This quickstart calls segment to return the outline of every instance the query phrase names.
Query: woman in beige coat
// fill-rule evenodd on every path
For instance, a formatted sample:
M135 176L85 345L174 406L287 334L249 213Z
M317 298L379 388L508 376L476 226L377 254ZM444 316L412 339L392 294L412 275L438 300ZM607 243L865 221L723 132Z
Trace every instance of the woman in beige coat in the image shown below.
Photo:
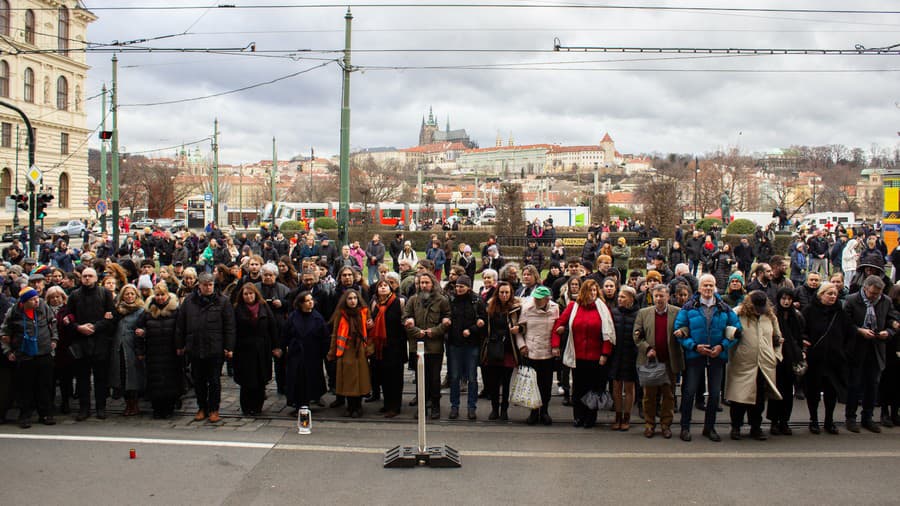
M336 362L336 383L335 394L346 397L348 406L343 416L357 418L362 417L362 396L369 394L371 390L370 374L367 358L374 353L374 344L368 338L368 329L374 325L369 316L368 310L356 289L348 289L339 300L332 319L333 330L330 347L327 358Z
M741 322L742 334L738 344L732 351L728 365L725 396L731 403L730 412L732 425L731 438L736 440L741 439L740 429L746 412L751 427L750 437L759 440L767 439L761 428L763 410L768 397L780 400L781 396L776 386L776 364L782 360L781 347L783 340L773 308L764 292L756 290L748 295L736 310Z

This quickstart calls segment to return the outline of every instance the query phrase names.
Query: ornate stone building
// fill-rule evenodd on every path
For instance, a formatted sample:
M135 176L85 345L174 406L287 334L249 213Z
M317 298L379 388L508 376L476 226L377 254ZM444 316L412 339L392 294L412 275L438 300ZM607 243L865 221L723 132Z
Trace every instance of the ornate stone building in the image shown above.
M0 0L0 101L19 107L29 118L35 132L36 164L43 172L43 190L56 196L48 210L47 224L62 219L87 217L91 214L88 205L88 156L87 139L93 130L86 128L85 95L85 81L88 67L84 50L87 26L98 18L78 0ZM24 175L28 169L28 137L24 123L15 111L0 106L0 197L5 205L6 197L18 189L23 193L28 185ZM10 227L13 213L0 204L0 227ZM19 213L20 223L27 224L27 214Z
M440 129L431 108L429 108L429 113L427 123L423 116L419 136L419 146L446 142L453 143L461 143L467 148L476 148L479 146L470 139L465 129L450 130L450 123L448 117L445 130Z

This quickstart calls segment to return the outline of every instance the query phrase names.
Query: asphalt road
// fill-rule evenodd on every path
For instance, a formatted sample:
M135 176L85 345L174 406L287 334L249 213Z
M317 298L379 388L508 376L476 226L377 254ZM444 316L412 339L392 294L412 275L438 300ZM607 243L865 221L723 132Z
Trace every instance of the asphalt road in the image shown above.
M383 452L391 446L415 442L415 426L374 422L314 422L312 435L298 435L286 420L228 430L203 424L172 428L150 422L138 424L115 417L105 422L69 423L23 431L9 425L0 427L0 446L4 460L4 503L9 504L256 504L386 504L412 500L419 493L421 502L453 504L632 504L769 504L897 504L896 468L900 454L900 429L888 429L882 434L815 436L805 431L763 442L748 441L713 443L698 437L691 443L643 437L639 430L615 434L604 428L587 431L560 424L549 427L457 423L429 426L429 445L449 444L462 452L461 469L383 469ZM129 459L130 448L136 449L137 459Z

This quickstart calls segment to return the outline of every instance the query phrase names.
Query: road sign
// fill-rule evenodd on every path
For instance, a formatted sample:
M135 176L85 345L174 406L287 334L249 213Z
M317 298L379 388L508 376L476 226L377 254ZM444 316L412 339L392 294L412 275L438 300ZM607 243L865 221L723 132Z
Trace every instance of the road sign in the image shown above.
M104 199L103 201L102 199L97 201L95 208L98 215L105 215L108 209L108 204Z
M204 200L208 202L211 202L212 200L212 194L210 193L205 193L204 196Z
M42 178L42 172L36 165L32 165L26 173L26 177L29 182L35 186L39 185Z
M184 203L186 204L183 204L183 210L187 210L188 208L188 204Z

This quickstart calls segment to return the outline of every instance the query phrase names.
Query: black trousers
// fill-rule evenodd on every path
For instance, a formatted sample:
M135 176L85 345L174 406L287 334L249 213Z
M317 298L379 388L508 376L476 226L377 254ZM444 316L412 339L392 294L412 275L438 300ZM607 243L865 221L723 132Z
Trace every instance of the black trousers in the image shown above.
M513 368L501 366L488 365L483 367L484 379L485 387L491 400L492 408L508 409L509 405L509 392Z
M731 401L730 409L731 425L733 429L740 429L745 415L746 415L752 430L757 431L761 429L762 417L763 411L765 407L766 393L766 381L761 371L758 371L756 382L756 402L753 404L747 404Z
M432 400L432 409L440 409L441 387L441 370L443 362L443 354L432 354L426 353L424 366L425 380L425 392L426 398ZM424 402L420 398L418 402Z
M573 415L575 420L584 422L585 424L592 425L596 423L598 411L589 409L582 403L581 399L587 392L592 390L598 393L602 392L606 387L606 383L607 375L606 366L601 366L597 360L576 360L576 366L572 371L573 382L572 393Z
M13 366L8 366L5 364L0 367L0 422L5 421L5 416L10 407L11 407L14 393L14 380L15 370ZM0 357L0 360L6 360L6 358Z
M59 384L60 395L62 403L67 403L73 396L73 381L75 376L74 371L74 365L70 364L62 367L55 365L54 372L54 382ZM56 396L51 392L51 399Z
M372 398L377 398L381 395L382 385L381 371L375 358L371 358L369 362L370 380L372 388L371 395Z
M824 423L827 425L833 424L834 420L833 416L837 401L837 393L831 382L823 377L819 376L814 369L814 365L810 364L807 374L805 375L806 395L806 400L810 418L810 422L818 422L818 408L821 397L820 392L824 394L825 416Z
M378 371L377 375L380 379L382 388L385 411L390 411L398 413L401 411L404 372L403 369L403 363L399 363L390 365L386 365L380 362L376 362L375 367Z
M109 365L109 360L89 357L86 357L75 361L75 372L77 380L77 390L79 398L80 411L85 414L89 412L91 399L90 395L91 389L91 377L93 376L95 407L98 410L105 410L109 389L108 385Z
M286 374L286 361L284 357L277 358L273 356L274 368L274 373L276 384L276 389L279 394L284 394L286 382L285 378Z
M221 397L221 390L220 377L223 361L223 357L211 357L203 358L191 357L191 372L199 410L203 411L207 414L218 411Z
M265 398L265 385L260 386L246 387L242 386L240 389L240 405L242 413L247 414L257 414L261 412Z
M169 417L174 411L176 398L172 397L170 398L151 398L151 404L154 416Z
M53 389L53 358L49 355L44 355L25 360L18 360L15 372L15 383L17 391L17 399L20 410L19 421L25 421L30 419L36 406L40 418L52 415L52 400L51 393Z
M882 408L882 413L891 416L900 410L900 362L893 360L889 356L886 368L883 370L879 384L879 397Z
M549 404L551 400L552 391L551 393L553 374L557 367L557 360L552 358L543 360L528 360L527 364L535 369L537 378L537 383L542 402L542 406L539 410L540 413L548 413Z
M776 368L776 386L783 399L781 400L769 399L768 404L767 417L773 424L785 424L789 423L792 412L793 404L793 388L795 380L795 376L790 363L780 362Z

